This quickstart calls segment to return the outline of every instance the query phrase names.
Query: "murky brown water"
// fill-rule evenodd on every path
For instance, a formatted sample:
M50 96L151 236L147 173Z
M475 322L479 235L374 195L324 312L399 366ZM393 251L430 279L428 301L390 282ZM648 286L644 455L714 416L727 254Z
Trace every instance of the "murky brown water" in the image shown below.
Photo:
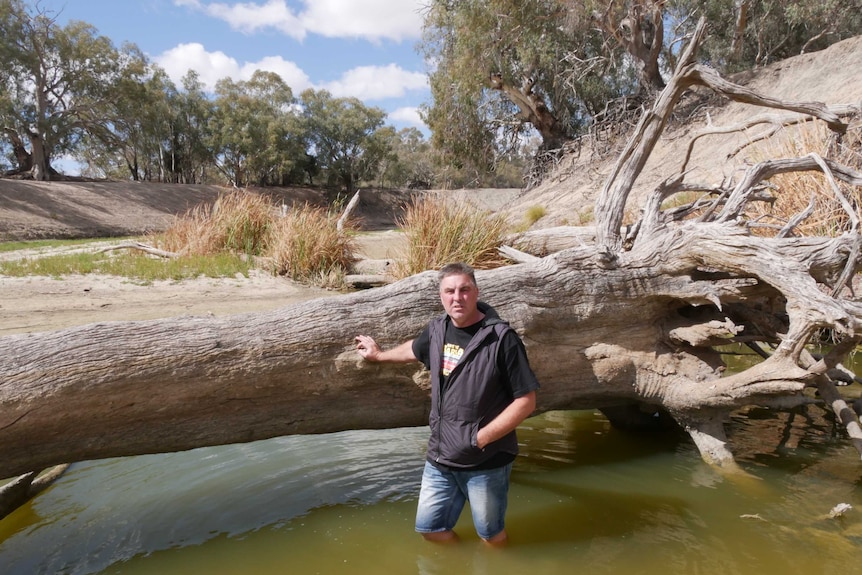
M464 540L458 546L442 547L424 543L412 528L427 429L404 429L283 438L250 444L77 464L47 492L0 523L0 574L281 574L285 573L422 574L623 573L627 574L807 574L857 572L862 556L862 461L843 434L820 408L812 407L789 414L757 409L736 415L728 428L740 463L753 476L746 480L727 480L702 463L690 440L680 435L632 435L613 430L601 415L591 412L554 412L529 420L521 430L522 454L514 468L508 524L512 545L504 551L485 549L477 540L467 513L458 528ZM831 509L842 502L854 506L841 518L828 518Z

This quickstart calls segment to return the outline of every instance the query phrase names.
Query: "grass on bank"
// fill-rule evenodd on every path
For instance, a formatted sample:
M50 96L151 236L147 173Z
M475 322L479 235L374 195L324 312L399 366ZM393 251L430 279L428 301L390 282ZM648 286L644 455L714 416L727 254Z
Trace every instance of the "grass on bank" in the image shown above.
M176 220L165 233L153 238L153 243L162 249L187 256L193 254L204 256L227 253L238 254L257 261L257 265L276 275L284 275L293 280L337 289L343 285L343 279L355 259L354 246L355 225L348 222L338 229L338 215L331 210L307 204L291 207L284 216L271 199L261 195L236 190L222 196L212 206L199 206Z
M775 199L774 203L753 203L750 208L751 217L778 230L793 217L803 212L812 201L814 208L811 215L796 227L795 232L804 236L836 236L850 229L850 219L827 178L820 172L801 172L775 175L770 181ZM862 169L862 130L858 125L852 126L838 141L823 123L808 122L794 129L783 131L779 137L773 137L761 144L752 154L752 160L761 161L766 158L799 157L812 153L831 158L839 163L858 170ZM839 191L851 206L855 208L857 216L862 217L862 190L838 181ZM769 233L761 229L764 234Z
M40 255L0 263L0 274L11 276L39 275L53 277L77 274L101 274L121 276L145 283L161 280L179 280L200 277L233 277L239 274L247 277L252 269L263 269L276 275L285 275L295 280L328 287L340 287L346 272L353 261L355 227L349 223L337 230L337 216L322 208L306 205L293 208L282 218L281 209L265 196L241 191L226 193L211 205L201 205L176 218L164 233L151 235L142 242L179 255L173 258L156 257L137 250L114 250L100 253L97 249L54 255ZM63 246L66 242L49 241L45 242L12 242L3 247L4 251Z
M219 277L248 276L254 267L298 281L331 288L343 288L344 278L356 260L356 225L348 222L339 230L337 226L339 215L332 210L308 205L292 207L283 217L280 208L264 196L238 191L223 195L214 204L199 206L177 218L164 233L146 237L143 242L179 255L174 258L160 258L135 250L118 250L99 252L95 249L57 255L34 257L0 263L0 274L12 276L39 275L53 277L93 273L126 277L144 283L200 277ZM498 267L507 262L496 252L506 231L505 217L480 211L466 202L452 202L439 195L423 195L409 204L398 225L407 240L407 247L393 274L398 278L438 268L452 261L464 261L479 269ZM62 242L16 242L7 250L57 246Z
M447 263L459 261L467 263L477 269L488 269L505 265L507 261L497 252L507 227L504 215L482 212L466 202L454 202L437 195L419 197L407 205L404 216L398 222L399 227L405 234L407 244L404 254L395 265L394 275L399 278L405 277L428 270L438 269Z
M253 265L248 259L237 254L225 253L202 256L188 256L172 259L155 258L129 252L116 254L93 252L79 252L79 253L27 258L0 263L0 274L15 277L23 277L33 275L59 278L64 276L80 274L99 274L126 277L145 284L161 280L178 280L200 277L232 277L240 274L247 277Z

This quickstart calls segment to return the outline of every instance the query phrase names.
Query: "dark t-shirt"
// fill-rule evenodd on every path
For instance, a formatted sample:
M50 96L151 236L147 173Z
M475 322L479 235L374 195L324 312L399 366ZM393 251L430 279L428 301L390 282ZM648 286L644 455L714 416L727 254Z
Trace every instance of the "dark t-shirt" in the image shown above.
M530 369L525 349L520 338L512 329L505 333L497 359L497 367L502 376L503 382L513 399L520 397L536 389L535 378ZM449 374L455 366L471 340L481 327L481 321L461 329L447 320L443 357L444 364L441 371L443 375L442 389L446 390ZM430 369L430 342L429 329L427 326L413 342L412 349L417 359Z

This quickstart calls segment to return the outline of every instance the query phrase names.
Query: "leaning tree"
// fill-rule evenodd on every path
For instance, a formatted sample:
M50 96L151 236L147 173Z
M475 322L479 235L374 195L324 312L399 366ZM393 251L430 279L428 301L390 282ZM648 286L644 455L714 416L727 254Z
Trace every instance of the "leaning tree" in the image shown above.
M670 416L690 434L705 460L723 469L736 469L722 424L733 410L750 405L788 407L815 400L813 390L834 409L858 447L862 444L858 419L839 395L832 378L840 361L860 340L862 306L852 296L852 279L860 264L858 219L837 181L862 186L862 174L821 156L766 160L750 166L740 179L710 188L686 180L687 168L669 176L644 203L639 223L622 225L634 183L685 90L701 85L732 99L781 110L771 121L792 122L809 117L824 122L839 138L848 126L841 117L859 112L858 107L786 102L766 97L729 82L694 60L705 29L702 22L652 109L645 112L605 184L595 208L595 233L549 255L529 255L529 237L509 252L520 263L477 273L483 294L521 334L540 382L539 411L601 408L614 423L632 423L638 414ZM35 471L71 461L187 449L287 435L425 424L429 408L428 377L414 366L365 363L354 350L353 335L370 332L385 346L408 339L440 310L435 272L425 272L382 287L284 307L276 311L221 317L182 317L148 321L100 323L57 331L3 337L0 346L0 478L23 474L15 485L26 494ZM776 173L822 171L846 209L851 229L837 237L797 237L793 232L805 213L772 236L754 235L745 209L770 191L762 184ZM726 375L719 348L733 341L761 349L767 359L737 374ZM688 189L706 192L696 205L662 209L664 197ZM835 341L824 357L811 355L808 344L826 330Z

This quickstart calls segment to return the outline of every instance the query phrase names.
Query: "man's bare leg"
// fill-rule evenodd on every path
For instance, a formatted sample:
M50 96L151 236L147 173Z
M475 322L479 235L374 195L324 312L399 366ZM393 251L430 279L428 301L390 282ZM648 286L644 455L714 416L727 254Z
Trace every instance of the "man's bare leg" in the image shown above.
M460 539L458 535L453 531L446 531L427 533L421 533L425 540L437 543L457 543Z
M489 539L483 539L486 545L498 548L507 546L508 541L508 537L505 529L499 533L493 537Z

